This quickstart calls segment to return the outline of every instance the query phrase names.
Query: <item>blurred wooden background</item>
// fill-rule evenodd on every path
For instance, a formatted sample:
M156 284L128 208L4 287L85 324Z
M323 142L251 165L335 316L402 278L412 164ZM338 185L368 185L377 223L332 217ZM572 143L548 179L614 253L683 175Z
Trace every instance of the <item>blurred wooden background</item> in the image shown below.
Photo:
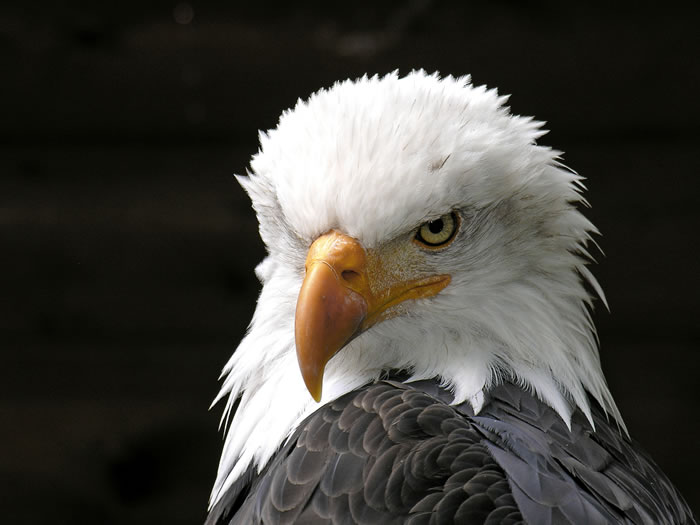
M262 0L242 6L232 2L8 2L0 5L0 279L2 283L0 322L0 512L5 523L198 523L203 519L221 445L217 424L222 408L206 409L218 390L217 375L244 332L259 290L252 268L264 255L248 200L234 180L257 149L256 130L273 128L280 112L318 88L344 78L420 67L458 75L472 73L474 81L511 94L512 111L546 120L552 132L541 141L565 151L564 162L588 178L589 216L604 234L598 241L606 255L593 270L607 292L612 312L596 312L608 380L633 436L651 452L696 510L700 510L698 376L700 315L698 125L700 118L697 13L667 3L652 9L633 4L597 11L558 2L461 2L414 0L383 2L297 2L295 7Z

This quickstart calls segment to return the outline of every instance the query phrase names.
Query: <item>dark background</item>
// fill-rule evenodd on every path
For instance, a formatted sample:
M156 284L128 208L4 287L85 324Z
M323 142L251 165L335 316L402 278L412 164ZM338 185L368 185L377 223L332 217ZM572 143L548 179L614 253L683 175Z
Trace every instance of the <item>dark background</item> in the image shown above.
M669 3L655 9L631 5L597 12L558 2L385 2L379 6L355 2L301 2L294 9L266 1L203 3L84 2L64 4L45 1L3 3L0 12L0 300L0 513L3 523L197 523L203 519L222 443L217 427L222 408L206 409L218 390L217 375L245 330L259 290L252 268L264 255L248 200L231 175L244 172L249 156L257 150L256 130L274 127L280 111L337 79L420 67L457 75L471 73L475 83L498 87L501 93L512 93L512 111L546 120L552 132L540 141L565 151L565 162L588 178L589 216L604 234L598 240L606 255L594 269L608 296L612 312L597 311L604 369L632 435L648 449L697 511L700 507L698 352L699 279L698 87L698 16Z

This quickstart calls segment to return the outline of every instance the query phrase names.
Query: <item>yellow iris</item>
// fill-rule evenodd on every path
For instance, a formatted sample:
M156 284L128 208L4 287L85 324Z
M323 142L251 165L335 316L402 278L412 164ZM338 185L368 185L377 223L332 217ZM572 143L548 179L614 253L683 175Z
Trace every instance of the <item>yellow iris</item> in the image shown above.
M453 212L441 216L441 217L435 220L427 222L421 225L416 233L415 240L424 247L433 248L443 247L453 240L459 225L459 220L457 215Z

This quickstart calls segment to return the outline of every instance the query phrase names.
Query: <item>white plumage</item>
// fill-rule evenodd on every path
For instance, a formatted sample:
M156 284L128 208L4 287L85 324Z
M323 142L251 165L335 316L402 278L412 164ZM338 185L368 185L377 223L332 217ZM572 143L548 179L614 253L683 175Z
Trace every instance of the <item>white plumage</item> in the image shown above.
M260 135L261 149L251 162L251 176L238 178L252 199L269 256L255 270L264 285L250 329L224 370L225 380L218 400L228 395L224 421L236 399L241 399L227 435L212 496L212 505L252 462L260 470L303 418L318 408L304 386L295 355L294 323L296 302L302 284L307 250L318 236L335 228L356 239L366 248L394 261L398 272L414 277L438 273L451 275L450 285L433 297L403 302L389 319L370 327L331 359L324 374L322 404L378 378L389 370L404 369L416 379L437 377L455 393L455 403L469 400L477 413L489 388L503 379L519 382L532 390L568 423L575 406L591 419L586 391L624 428L601 371L586 282L603 295L586 266L589 258L585 248L596 228L575 208L583 201L581 178L561 165L558 152L535 142L544 134L539 121L512 115L496 91L471 85L469 77L441 79L418 70L400 79L397 74L342 82L317 93L283 114L276 129ZM420 225L455 210L461 214L461 228L453 243L445 250L422 251L410 242Z

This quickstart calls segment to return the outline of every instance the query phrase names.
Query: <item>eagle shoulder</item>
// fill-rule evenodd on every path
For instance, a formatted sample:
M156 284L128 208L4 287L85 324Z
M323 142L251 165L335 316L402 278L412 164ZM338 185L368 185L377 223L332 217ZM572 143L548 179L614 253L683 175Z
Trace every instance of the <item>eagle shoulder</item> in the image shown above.
M207 524L399 523L420 524L465 523L473 524L660 523L695 523L688 505L652 460L607 420L601 408L593 406L594 431L582 413L575 412L570 429L550 407L516 385L505 383L491 390L481 412L476 416L468 403L451 405L452 395L433 380L408 383L383 381L355 390L323 406L306 419L259 475L250 470L224 495L211 512Z
M322 407L306 419L261 474L246 486L226 494L212 510L207 523L247 524L254 523L367 523L469 523L514 524L523 522L504 473L493 458L476 426L460 412L425 392L400 383L382 381L349 393Z

